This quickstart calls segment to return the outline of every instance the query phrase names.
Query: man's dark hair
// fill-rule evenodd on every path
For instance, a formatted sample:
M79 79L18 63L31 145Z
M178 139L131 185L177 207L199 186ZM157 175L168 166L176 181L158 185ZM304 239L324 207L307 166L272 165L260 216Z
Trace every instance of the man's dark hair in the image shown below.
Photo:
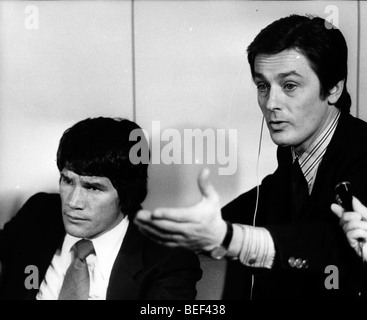
M141 208L141 204L144 200L147 194L148 164L140 162L136 164L132 163L129 157L130 150L137 142L136 140L130 141L130 133L134 130L139 130L142 132L137 135L142 139L139 143L140 146L148 148L148 144L141 129L136 123L126 119L97 117L99 118L88 118L77 123L65 131L60 141L57 153L57 165L60 172L65 168L74 172L79 175L105 177L109 178L118 193L122 213L132 216Z
M348 49L344 37L340 31L327 21L319 17L292 15L273 22L262 30L248 47L247 52L252 75L254 78L254 64L256 56L260 54L276 54L289 49L295 49L304 55L308 60L312 69L316 74L321 84L320 95L321 99L326 99L331 89L341 80L345 80L343 91L335 106L344 112L350 113L351 99L346 86L348 69L347 64Z

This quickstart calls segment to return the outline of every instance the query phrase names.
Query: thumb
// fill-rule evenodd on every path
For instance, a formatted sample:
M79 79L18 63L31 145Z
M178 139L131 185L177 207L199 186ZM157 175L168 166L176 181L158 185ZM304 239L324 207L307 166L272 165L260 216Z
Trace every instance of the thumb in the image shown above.
M202 195L206 198L210 198L217 195L217 194L213 186L210 182L209 180L210 170L207 168L206 168L200 172L198 179L198 186Z
M340 205L334 203L331 205L331 209L335 215L336 214L339 218L341 218L344 210L343 209Z

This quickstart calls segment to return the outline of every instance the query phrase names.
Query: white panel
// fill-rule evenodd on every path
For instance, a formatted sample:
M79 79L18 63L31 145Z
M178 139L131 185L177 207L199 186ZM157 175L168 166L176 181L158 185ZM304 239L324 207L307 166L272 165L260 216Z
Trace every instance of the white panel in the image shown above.
M367 99L367 59L366 61L367 53L367 2L360 1L360 10L361 8L360 15L361 20L360 23L360 30L361 34L360 41L360 67L359 72L360 70L359 80L360 78L359 87L359 117L367 122L367 107L366 103Z
M31 194L40 191L57 191L58 183L58 173L55 161L58 143L63 131L76 122L88 117L100 116L109 116L132 117L131 16L131 5L129 1L1 1L0 6L0 148L1 155L0 176L0 227Z
M222 167L217 160L216 165L208 165L212 170L212 181L221 195L223 205L239 194L252 187L267 174L276 168L275 148L265 127L261 153L258 180L256 173L256 167L261 121L261 113L257 104L255 87L252 82L246 55L246 48L261 29L276 19L295 13L302 14L311 13L327 18L330 13L325 9L332 4L338 11L338 24L347 39L351 54L349 88L353 99L356 95L356 25L357 7L355 2L327 1L139 1L135 2L137 120L159 143L159 132L155 128L152 121L159 121L160 130L169 136L173 128L178 129L183 143L184 139L183 130L195 128L202 129L236 129L238 142L232 139L230 143L237 148L238 160L237 169L233 175L219 175L217 168ZM196 202L200 197L196 183L197 174L206 165L196 164L166 165L162 164L152 164L150 171L150 193L144 205L149 208L165 205L189 205ZM162 141L161 147L168 143Z

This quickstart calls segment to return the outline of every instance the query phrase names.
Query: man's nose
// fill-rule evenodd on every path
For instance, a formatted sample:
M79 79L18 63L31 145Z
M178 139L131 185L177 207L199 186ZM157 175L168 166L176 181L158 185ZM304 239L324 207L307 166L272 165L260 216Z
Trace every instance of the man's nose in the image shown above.
M69 192L66 203L70 208L75 209L83 209L84 207L85 202L84 198L85 196L83 191L81 187L77 186L76 186Z
M268 94L268 98L266 104L266 109L270 111L275 111L273 110L281 109L281 103L280 98L281 96L279 90L276 88L271 87Z

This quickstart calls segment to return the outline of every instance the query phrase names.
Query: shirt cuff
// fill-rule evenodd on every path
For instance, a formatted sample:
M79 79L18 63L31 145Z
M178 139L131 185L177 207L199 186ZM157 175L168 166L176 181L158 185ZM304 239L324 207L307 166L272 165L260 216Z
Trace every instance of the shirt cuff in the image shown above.
M272 267L275 255L275 249L273 240L268 230L264 228L238 224L233 224L233 237L228 250L228 258L239 259L241 263L247 266L259 268L266 268L271 269Z

